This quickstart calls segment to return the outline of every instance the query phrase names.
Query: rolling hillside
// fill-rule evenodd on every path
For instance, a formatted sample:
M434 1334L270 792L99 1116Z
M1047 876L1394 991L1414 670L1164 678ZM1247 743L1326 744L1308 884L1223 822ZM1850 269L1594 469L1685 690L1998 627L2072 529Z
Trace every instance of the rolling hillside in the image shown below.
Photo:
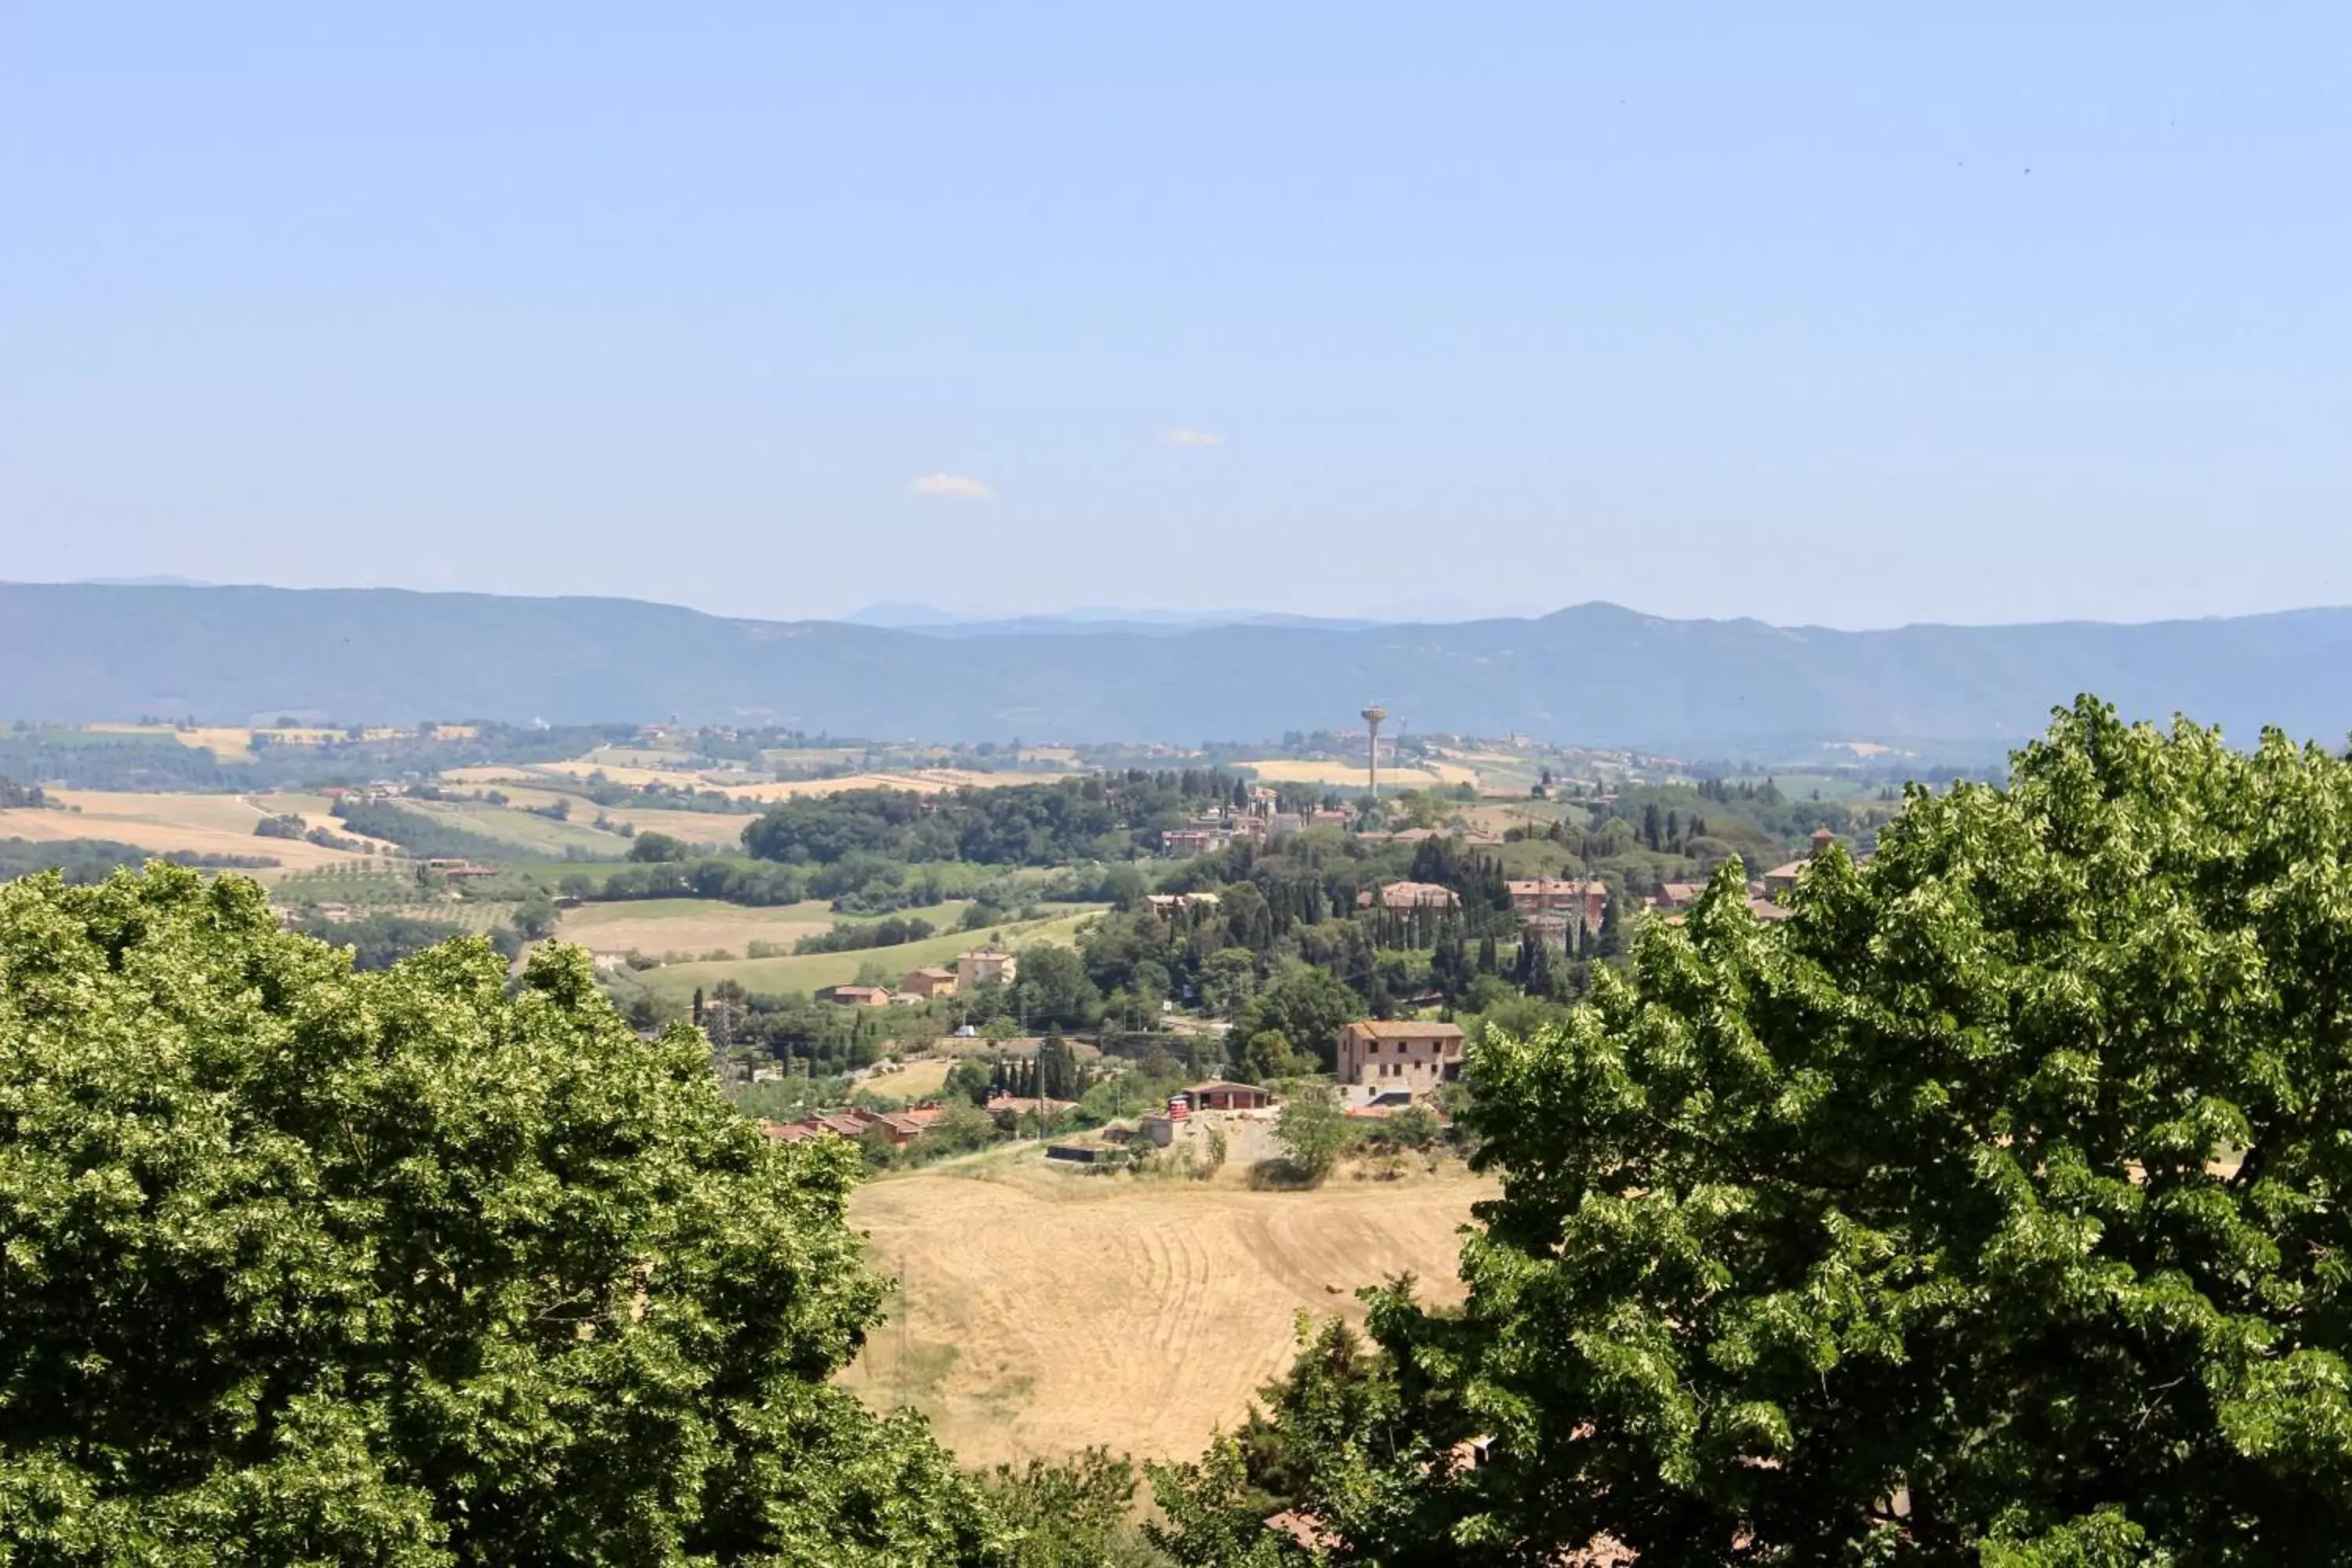
M749 622L629 600L236 587L0 584L0 718L110 719L156 711L229 723L278 711L326 713L341 723L478 717L560 722L676 715L693 722L760 717L816 731L935 739L1242 739L1349 721L1372 696L1412 729L1526 733L1583 743L1699 749L1807 739L2001 741L2038 732L2051 706L2092 689L2141 717L2185 711L2248 738L2263 721L2334 742L2352 729L2352 692L2326 676L2352 663L2352 610L2327 610L2132 626L2074 623L1995 627L1917 626L1857 633L1740 621L1670 621L1598 603L1533 619L1349 628L1230 625L1168 634L980 635L953 639L844 623Z

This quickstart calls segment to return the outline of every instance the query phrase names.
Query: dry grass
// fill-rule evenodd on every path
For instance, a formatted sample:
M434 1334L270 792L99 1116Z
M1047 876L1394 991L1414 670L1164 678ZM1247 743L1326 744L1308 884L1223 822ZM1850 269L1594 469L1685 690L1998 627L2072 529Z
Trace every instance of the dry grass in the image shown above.
M271 814L289 808L267 795L250 798L225 795L139 794L105 791L52 790L50 798L78 810L0 810L0 836L51 842L77 839L109 839L158 853L184 850L194 853L271 857L289 869L304 869L359 860L361 856L295 840L256 837L254 829L267 807ZM308 826L324 825L341 832L341 824L322 816L305 819Z
M1040 773L999 773L951 769L924 769L898 772L867 772L838 779L794 781L731 788L730 792L741 798L767 801L803 795L819 795L862 788L884 788L929 794L966 787L984 788L1051 782L1057 776Z
M949 1072L954 1064L954 1058L941 1057L912 1063L894 1072L877 1074L865 1085L877 1093L904 1100L912 1100L938 1094L943 1088Z
M763 802L806 795L820 795L863 788L886 788L929 794L964 787L988 787L1048 782L1064 775L1039 773L998 773L950 769L928 769L867 772L834 779L777 782L739 773L655 769L602 763L589 757L523 767L470 767L447 770L442 776L446 782L470 786L530 786L535 780L582 779L599 772L614 783L639 788L656 784L667 786L719 790L743 800ZM607 808L615 820L638 820L642 815L632 808Z
M1029 1152L982 1180L940 1172L875 1183L853 1196L852 1221L869 1233L871 1263L904 1280L908 1321L878 1331L845 1381L877 1405L916 1404L967 1464L1066 1453L1094 1443L1147 1457L1191 1457L1241 1417L1256 1388L1290 1363L1296 1312L1363 1314L1353 1290L1410 1269L1432 1298L1458 1300L1456 1230L1491 1185L1459 1172L1392 1183L1339 1179L1316 1192L1250 1193L1232 1170L1215 1183L1087 1176L1042 1169L1037 1155Z
M560 932L562 941L576 942L598 953L623 953L632 950L653 955L677 952L697 953L723 949L741 958L753 940L775 943L788 950L800 936L825 931L835 918L822 901L763 908L734 906L714 900L684 899L635 900L586 905L564 912Z
M955 902L909 912L947 925L950 929L926 940L892 946L763 959L671 964L635 976L636 983L659 999L684 1001L697 986L712 987L731 978L754 994L803 993L852 981L866 963L877 964L883 973L895 977L912 968L952 964L959 952L992 943L1015 950L1043 942L1074 945L1078 929L1097 914L1104 906L1055 906L1076 911L1028 923L1009 922L979 933L954 929L962 906Z
M742 853L741 836L743 829L757 818L748 814L680 811L619 806L604 809L604 814L613 823L632 825L639 833L660 832L694 846L709 846L730 854ZM593 822L598 808L575 802L574 820Z
M192 748L210 751L220 762L233 762L248 759L250 740L257 731L251 727L213 726L182 730L172 726L97 722L86 727L95 732L145 735L173 739ZM334 728L298 727L265 730L281 744L320 746L344 740L348 731ZM414 732L395 728L382 727L364 730L363 738L370 741L393 740ZM454 738L469 737L475 732L472 725L442 726L440 732Z
M499 787L517 808L542 807L562 800L570 805L572 825L587 828L601 815L615 825L627 824L640 832L661 832L695 846L714 846L729 852L740 850L741 830L755 818L750 814L699 812L627 806L602 807L580 795L552 789L509 783L500 785L488 781L459 781L446 773L445 780L484 788Z
M1365 765L1337 760L1267 759L1236 764L1252 770L1260 783L1270 784L1295 783L1339 786L1361 786L1368 781ZM1382 787L1412 788L1432 787L1469 778L1472 771L1449 764L1433 764L1459 776L1452 779L1431 768L1395 765L1384 759L1380 772Z

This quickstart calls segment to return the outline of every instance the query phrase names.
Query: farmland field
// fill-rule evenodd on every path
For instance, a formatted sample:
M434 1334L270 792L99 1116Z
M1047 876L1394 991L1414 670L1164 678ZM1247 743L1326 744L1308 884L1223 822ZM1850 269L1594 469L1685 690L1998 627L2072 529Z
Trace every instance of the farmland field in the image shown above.
M88 725L89 731L172 739L191 748L209 751L223 763L249 760L253 728L239 726L211 726L183 730L173 726L100 722ZM301 727L259 731L274 737L278 743L299 746L321 746L345 740L348 731L340 729ZM413 731L381 726L363 731L363 738L370 741L395 740ZM445 725L440 732L455 739L474 734L472 725Z
M1259 783L1269 784L1294 783L1344 787L1360 787L1367 783L1365 765L1339 760L1275 759L1243 762L1235 765L1251 770ZM1384 760L1381 772L1382 788L1424 788L1448 786L1460 782L1475 782L1473 771L1456 764L1394 765Z
M914 1062L894 1072L877 1073L863 1085L877 1094L910 1100L938 1094L944 1087L948 1073L955 1064L953 1057L939 1057Z
M212 794L149 794L63 789L48 791L50 798L74 810L25 809L0 811L0 836L51 842L77 839L110 839L160 854L178 850L205 854L271 857L289 868L299 869L360 860L360 856L297 840L257 837L253 830L265 813L245 796ZM282 810L268 796L254 797ZM310 819L338 827L330 818Z
M945 1171L872 1183L852 1196L852 1222L870 1234L869 1263L904 1281L905 1323L877 1330L845 1382L877 1405L916 1405L967 1464L1066 1454L1094 1443L1150 1458L1192 1457L1241 1417L1256 1388L1290 1363L1297 1311L1363 1317L1352 1291L1409 1269L1430 1299L1456 1300L1457 1228L1492 1185L1460 1170L1394 1183L1338 1179L1316 1192L1252 1193L1230 1167L1215 1183L1093 1178L1041 1169L1030 1152L975 1180Z
M452 827L488 837L510 847L518 855L557 857L575 848L604 858L625 858L628 845L617 836L580 823L551 820L528 812L479 803L401 799L395 803L400 809L436 818Z
M544 807L560 801L569 803L571 825L593 831L592 825L600 815L615 824L627 824L640 832L660 832L695 846L717 846L731 851L740 846L742 828L756 818L751 813L699 812L622 805L603 808L582 795L554 789L509 784L499 786L516 808ZM602 840L607 849L613 847L609 840Z
M528 766L477 766L447 770L442 776L448 783L471 786L530 785L533 781L582 780L600 771L610 782L638 788L653 784L720 790L747 801L768 802L798 796L828 795L854 789L885 788L932 794L967 786L984 787L1053 782L1058 775L1034 773L1000 773L951 769L919 769L867 772L838 778L776 782L764 775L730 770L657 769L606 764L584 758ZM625 815L624 808L612 808L616 818Z
M726 949L741 953L753 940L789 946L800 937L827 931L835 921L854 919L834 914L825 900L809 900L789 906L750 907L701 899L658 899L590 904L565 911L559 934L561 940L579 943L596 952L624 952L633 949L648 954ZM951 903L907 912L951 928L961 917L964 903Z
M895 974L912 968L952 963L957 953L986 943L993 933L1013 948L1040 942L1071 944L1078 927L1102 906L1078 906L1082 911L1025 924L1013 921L977 932L949 931L924 941L888 947L756 960L677 963L643 973L635 979L659 1001L685 1002L698 986L711 987L725 980L734 980L754 993L806 992L854 980L862 964L872 960ZM908 911L930 919L930 910Z

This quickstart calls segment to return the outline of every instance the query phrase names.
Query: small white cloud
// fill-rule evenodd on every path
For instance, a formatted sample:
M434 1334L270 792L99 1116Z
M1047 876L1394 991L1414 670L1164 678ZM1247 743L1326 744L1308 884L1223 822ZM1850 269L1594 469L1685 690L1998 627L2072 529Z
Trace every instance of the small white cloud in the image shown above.
M1160 438L1162 444L1184 447L1213 447L1223 445L1223 437L1219 434L1178 426L1163 432Z
M914 480L911 487L914 493L919 495L978 500L992 499L994 491L986 483L974 478L940 472L923 476Z

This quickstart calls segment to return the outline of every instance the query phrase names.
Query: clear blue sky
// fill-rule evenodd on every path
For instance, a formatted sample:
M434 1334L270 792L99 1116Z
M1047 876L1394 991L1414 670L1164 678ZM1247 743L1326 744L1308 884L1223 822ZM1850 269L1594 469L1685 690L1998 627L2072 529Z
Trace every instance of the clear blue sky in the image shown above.
M758 616L839 614L880 598L1019 611L1082 604L1526 610L1604 597L1655 612L1845 625L2202 615L2352 600L2352 8L2340 5L815 5L0 4L0 579L175 574L211 580L633 595Z

